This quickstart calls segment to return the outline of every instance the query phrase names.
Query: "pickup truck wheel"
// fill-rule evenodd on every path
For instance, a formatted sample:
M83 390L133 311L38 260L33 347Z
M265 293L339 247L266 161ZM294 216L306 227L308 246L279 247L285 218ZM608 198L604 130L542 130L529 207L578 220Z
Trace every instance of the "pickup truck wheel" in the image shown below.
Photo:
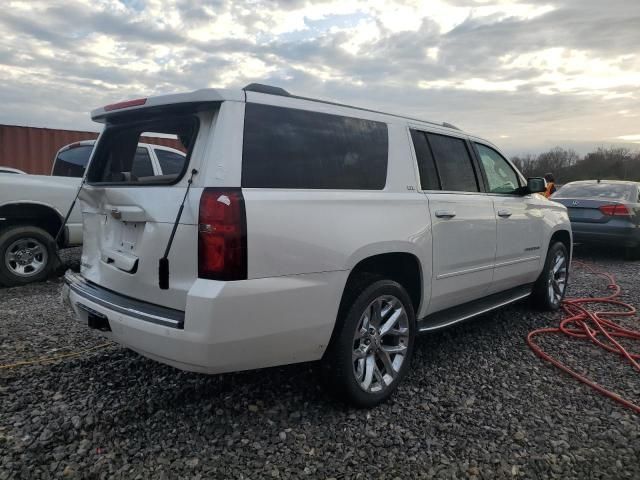
M567 250L564 244L558 241L549 247L544 268L534 286L532 294L532 298L534 306L542 310L556 310L560 307L565 295L568 281L569 258Z
M405 289L399 283L389 280L378 280L368 286L358 294L352 295L353 300L347 308L344 320L337 326L338 330L323 360L326 383L340 398L358 407L372 407L386 400L395 390L409 368L412 355L416 329L415 316L411 301Z
M41 228L30 226L14 226L0 232L0 283L6 286L18 286L46 279L56 263L56 255L54 241L51 235Z

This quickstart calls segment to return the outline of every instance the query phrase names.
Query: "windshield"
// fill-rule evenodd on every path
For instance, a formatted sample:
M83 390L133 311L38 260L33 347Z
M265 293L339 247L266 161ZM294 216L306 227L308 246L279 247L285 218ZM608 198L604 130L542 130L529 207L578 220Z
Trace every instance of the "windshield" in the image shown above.
M108 125L103 133L87 176L89 183L102 183L116 185L157 184L174 184L181 178L187 168L190 151L195 141L198 128L198 122L196 116L177 116L132 123L123 125ZM154 168L147 149L140 146L139 142L148 142L152 139L162 139L164 144L169 143L171 147L187 153L186 161L183 156L178 168L170 169L165 172L160 168Z
M595 183L591 184L567 184L560 188L553 197L556 198L598 198L625 201L629 201L633 198L634 186L623 184L601 183Z
M54 161L54 166L52 172L52 176L82 177L94 146L92 145L83 145L70 148L61 152Z

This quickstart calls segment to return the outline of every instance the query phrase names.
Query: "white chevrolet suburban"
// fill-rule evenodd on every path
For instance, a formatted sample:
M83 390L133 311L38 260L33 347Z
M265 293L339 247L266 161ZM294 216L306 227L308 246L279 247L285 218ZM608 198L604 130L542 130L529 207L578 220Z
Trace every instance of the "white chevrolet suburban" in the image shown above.
M494 145L451 126L296 96L278 88L253 83L241 90L213 89L127 101L95 110L91 116L106 125L92 156L81 195L85 237L80 274L66 273L66 296L81 322L145 356L190 371L216 373L319 360L329 387L355 406L372 406L388 398L408 370L417 333L439 329L529 296L537 308L557 309L566 291L572 244L571 230L566 208L537 194L545 189L543 178L525 179ZM179 137L188 152L185 167L175 175L138 179L128 176L139 137L149 132Z
M51 175L0 175L0 285L11 286L21 285L45 279L56 266L58 258L57 249L80 245L82 241L82 214L77 205L73 208L65 226L64 234L54 241L77 192L96 140L86 140L66 145L57 152L52 167ZM153 176L180 171L184 164L185 154L175 149L163 146L140 143L137 148L130 174L138 177Z

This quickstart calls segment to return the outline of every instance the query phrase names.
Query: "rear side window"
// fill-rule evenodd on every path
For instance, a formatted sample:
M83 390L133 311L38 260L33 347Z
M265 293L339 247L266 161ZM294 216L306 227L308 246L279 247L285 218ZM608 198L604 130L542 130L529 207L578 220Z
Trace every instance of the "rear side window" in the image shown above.
M175 183L183 176L188 161L184 160L180 171L158 175L154 173L147 149L138 145L150 137L172 138L190 152L195 142L198 129L198 119L194 116L169 116L165 118L124 124L116 124L108 125L102 135L89 170L87 178L90 183L105 183L115 185L127 185L150 184L154 185Z
M92 145L82 145L80 146L72 147L60 153L55 160L52 175L56 176L77 177L82 177L94 146Z
M388 154L388 136L386 123L322 113L250 103L246 105L243 152L242 187L308 189L352 189L375 190L385 188Z
M479 192L479 187L470 155L465 142L463 139L437 134L427 133L427 137L433 154L443 190L448 191L456 191Z
M179 174L184 167L185 161L185 157L183 154L179 154L175 152L170 151L156 148L154 150L162 171L163 175L172 174Z

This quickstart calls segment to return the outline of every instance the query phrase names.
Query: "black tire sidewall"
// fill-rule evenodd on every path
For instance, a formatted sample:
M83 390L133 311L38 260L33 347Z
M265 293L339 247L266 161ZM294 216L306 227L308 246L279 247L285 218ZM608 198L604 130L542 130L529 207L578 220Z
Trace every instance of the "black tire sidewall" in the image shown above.
M569 254L566 247L563 243L558 241L550 245L545 261L544 267L534 287L532 298L536 307L542 310L554 311L559 309L566 294L569 278ZM557 304L550 301L548 294L548 280L549 272L552 267L552 263L555 256L558 251L563 251L567 262L567 280L563 294L563 296Z
M325 379L331 389L343 399L354 406L362 408L370 408L383 402L391 396L410 368L416 335L416 321L413 306L410 298L405 289L397 282L390 280L378 280L363 289L361 293L357 295L351 305L347 307L345 315L330 348L325 356L325 363L327 367ZM404 362L394 382L381 393L368 393L362 390L354 377L352 361L353 341L354 334L363 312L374 299L383 295L393 295L402 303L408 317L409 329L409 336L407 352Z
M0 284L11 287L16 286L23 285L44 280L49 276L56 262L56 251L53 237L46 231L38 227L26 225L17 225L5 229L0 232ZM43 270L34 276L26 277L19 277L12 273L5 264L5 251L11 244L21 238L34 238L40 241L44 245L47 250L47 262Z

